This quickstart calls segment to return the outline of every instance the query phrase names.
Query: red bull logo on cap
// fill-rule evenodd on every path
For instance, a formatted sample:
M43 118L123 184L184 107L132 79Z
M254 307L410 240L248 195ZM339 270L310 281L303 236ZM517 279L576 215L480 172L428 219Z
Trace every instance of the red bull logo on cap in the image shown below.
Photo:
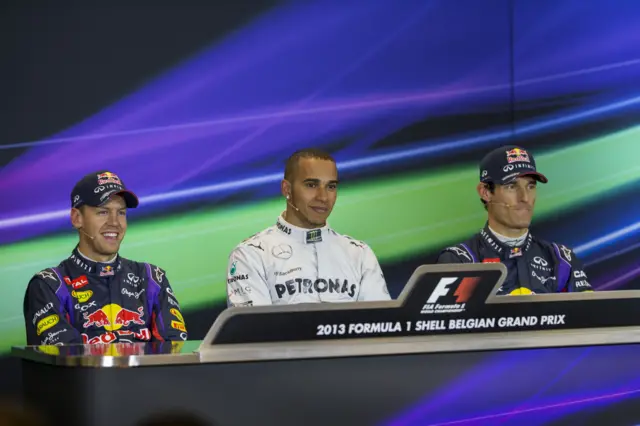
M113 331L118 330L123 327L127 327L133 324L140 325L144 325L145 321L141 318L144 316L143 307L138 307L137 311L133 311L123 308L116 304L108 304L97 310L90 313L86 312L84 314L85 323L83 325L84 329L93 326L105 328L108 331Z
M530 162L529 156L526 150L525 150L518 148L514 148L514 149L506 151L506 155L507 161L508 163L519 162Z
M98 180L98 184L101 185L110 184L108 183L116 184L122 186L121 180L120 179L116 174L109 172L104 172L106 173L101 173L97 175Z

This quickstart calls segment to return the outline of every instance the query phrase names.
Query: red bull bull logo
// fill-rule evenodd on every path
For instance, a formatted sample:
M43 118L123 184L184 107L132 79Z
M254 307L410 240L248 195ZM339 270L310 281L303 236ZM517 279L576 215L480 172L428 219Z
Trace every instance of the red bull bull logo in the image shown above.
M123 327L127 327L131 325L143 325L146 323L142 318L144 314L142 306L138 307L137 311L134 311L123 308L116 304L110 304L90 313L86 312L84 314L85 323L83 325L84 328L88 328L92 326L105 328L108 331L113 331L118 330Z
M514 148L514 149L506 151L506 155L507 161L508 163L519 162L530 162L529 156L526 150L525 150L518 148Z
M120 178L115 174L110 172L106 172L97 175L98 180L98 184L101 185L110 184L108 183L116 184L122 186L122 184Z

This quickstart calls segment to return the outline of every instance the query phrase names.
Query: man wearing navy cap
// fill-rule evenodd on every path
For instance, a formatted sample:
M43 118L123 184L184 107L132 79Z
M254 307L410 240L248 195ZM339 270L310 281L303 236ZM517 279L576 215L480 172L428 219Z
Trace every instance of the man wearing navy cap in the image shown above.
M187 331L179 306L164 270L152 264L135 262L121 257L118 253L127 229L127 208L137 208L139 202L137 196L127 188L117 175L109 171L97 171L84 176L75 186L71 194L71 224L78 230L79 240L70 257L63 261L56 267L48 268L35 274L29 282L24 299L24 315L28 345L54 345L76 343L93 344L119 342L187 340Z
M488 213L488 219L483 229L469 240L443 250L437 259L437 263L503 263L507 267L508 275L498 292L499 295L513 295L547 293L593 291L585 273L582 263L571 249L562 244L552 243L534 237L529 231L536 200L537 183L547 184L548 180L545 175L537 171L536 164L532 154L523 148L516 146L503 146L492 151L483 158L480 164L480 181L477 187L477 191L484 206Z

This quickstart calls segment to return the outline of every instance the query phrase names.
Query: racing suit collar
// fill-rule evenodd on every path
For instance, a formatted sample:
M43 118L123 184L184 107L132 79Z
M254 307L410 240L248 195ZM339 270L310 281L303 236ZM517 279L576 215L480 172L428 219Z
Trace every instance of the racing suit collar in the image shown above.
M115 275L115 273L121 269L121 258L119 254L117 254L114 260L110 262L97 262L87 258L80 253L77 246L72 250L72 255L68 258L72 263L84 272L89 274L96 275L100 277L107 277Z
M276 228L281 234L285 234L295 240L304 244L322 242L327 236L330 230L328 222L324 227L309 229L298 227L291 224L284 219L283 214L278 217L276 224Z
M532 236L530 232L528 232L524 244L518 247L512 247L501 242L490 229L487 221L484 227L480 232L481 237L487 246L493 250L503 260L520 257L530 248L532 240Z

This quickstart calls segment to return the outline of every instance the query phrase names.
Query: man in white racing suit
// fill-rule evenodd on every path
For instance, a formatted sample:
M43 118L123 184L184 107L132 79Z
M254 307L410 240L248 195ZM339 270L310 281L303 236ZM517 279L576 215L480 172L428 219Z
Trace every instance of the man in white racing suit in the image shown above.
M278 218L275 224L238 244L230 254L227 275L227 302L229 306L281 305L303 303L371 301L391 300L384 277L375 255L369 246L362 242L336 232L326 222L336 201L338 181L335 160L327 153L312 148L295 152L287 161L284 178L281 183L281 190L287 201L286 209Z

